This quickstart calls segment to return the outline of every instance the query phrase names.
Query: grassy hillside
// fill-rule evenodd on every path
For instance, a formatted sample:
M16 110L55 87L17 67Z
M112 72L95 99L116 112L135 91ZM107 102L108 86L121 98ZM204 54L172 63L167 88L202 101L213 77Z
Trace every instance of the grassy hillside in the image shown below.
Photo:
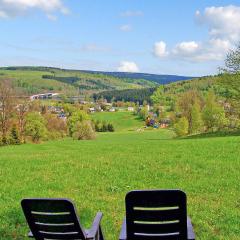
M193 79L193 77L186 76L170 75L155 74L141 73L135 73L117 72L110 72L92 71L85 71L83 72L92 73L97 73L104 74L116 77L128 79L141 79L155 82L159 84L167 84L173 82L185 80L189 79Z
M157 84L153 82L145 80L137 79L128 79L115 77L102 74L98 73L88 73L80 71L70 70L64 70L55 68L39 67L10 67L8 68L0 68L0 80L4 78L10 78L14 80L15 85L19 88L24 90L28 94L32 94L42 92L50 92L48 91L60 92L71 95L76 95L80 89L80 93L86 93L90 94L106 90L137 89L151 87L155 87Z
M230 97L230 98L235 95L235 92L239 92L240 90L239 83L240 85L240 75L238 74L218 74L220 75L213 76L209 76L205 77L197 78L193 80L188 80L171 83L167 85L165 85L165 90L166 92L174 95L180 93L187 91L190 89L195 89L203 93L205 93L209 91L209 89L213 89L217 95L219 95L223 97Z
M84 227L89 227L92 219L99 209L104 212L103 229L107 239L112 240L118 238L122 220L124 216L124 198L126 193L133 189L174 189L178 188L184 190L188 196L188 214L191 216L198 239L205 240L239 240L239 177L240 165L239 156L240 152L239 145L240 137L227 137L177 140L172 138L172 132L167 130L145 131L146 132L125 131L124 124L120 123L122 131L114 133L104 133L98 135L97 140L91 141L75 141L68 139L50 142L39 145L28 144L19 146L0 147L0 235L3 240L25 240L28 229L20 207L21 199L27 197L64 197L72 199L75 203L81 217ZM112 119L126 121L121 113L117 113L116 117L112 115ZM100 115L104 118L109 116ZM135 120L137 126L139 121Z
M205 94L211 89L213 89L217 95L226 98L235 98L239 99L240 85L240 74L221 74L216 76L211 76L196 78L189 80L185 80L174 82L164 85L165 94L170 96L174 99L180 94L193 89ZM151 88L147 89L135 89L112 91L107 91L101 92L97 94L93 94L95 99L103 97L109 101L114 98L116 101L119 100L138 102L142 103L145 100L151 103L151 96L156 89L157 88Z

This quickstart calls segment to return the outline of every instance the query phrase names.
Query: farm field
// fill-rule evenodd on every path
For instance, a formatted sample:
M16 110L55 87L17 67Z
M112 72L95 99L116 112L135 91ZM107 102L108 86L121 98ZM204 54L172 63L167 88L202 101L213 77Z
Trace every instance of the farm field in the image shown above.
M143 127L144 125L144 123L138 116L134 115L130 112L97 112L92 115L92 118L95 120L105 121L113 124L114 126L116 131L131 131L136 130Z
M161 130L138 132L132 130L142 126L142 122L137 119L129 113L117 113L99 114L98 118L107 119L115 125L117 130L115 133L100 133L95 141L75 141L68 139L43 143L38 145L30 144L19 146L0 147L0 238L6 240L18 239L25 240L28 229L20 205L21 198L30 197L46 197L69 198L75 202L84 227L89 227L96 212L100 209L104 214L102 226L107 240L118 239L121 223L124 216L124 197L129 190L136 189L183 189L188 195L188 213L192 219L197 238L203 240L238 240L240 235L239 223L240 211L239 178L240 166L240 137L227 137L192 139L174 139L173 133L168 130ZM128 114L131 120L124 120Z

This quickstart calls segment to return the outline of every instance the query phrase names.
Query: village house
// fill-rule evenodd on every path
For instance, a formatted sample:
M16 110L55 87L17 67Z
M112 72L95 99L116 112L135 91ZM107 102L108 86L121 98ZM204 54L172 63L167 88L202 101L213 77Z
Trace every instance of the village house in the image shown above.
M134 107L128 107L128 111L133 112L135 110Z
M42 94L38 94L30 96L30 99L31 101L41 99L41 100L54 99L58 99L60 94L58 93L44 93Z

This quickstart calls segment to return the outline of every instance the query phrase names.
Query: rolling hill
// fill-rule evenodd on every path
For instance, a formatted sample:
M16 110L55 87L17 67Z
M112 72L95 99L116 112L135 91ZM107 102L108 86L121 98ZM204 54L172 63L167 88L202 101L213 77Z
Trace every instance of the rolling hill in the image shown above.
M68 95L87 94L100 93L98 92L119 90L134 89L154 88L161 84L165 84L176 81L189 79L189 77L185 77L169 75L160 75L136 73L120 73L77 70L69 70L57 68L45 67L30 67L6 67L0 68L0 80L5 78L12 79L16 87L22 90L27 94L33 94L45 92L59 92Z
M141 73L135 73L117 72L110 72L92 71L84 71L82 72L91 73L95 73L107 75L125 79L140 79L149 81L154 82L160 84L166 84L178 81L187 80L195 78L195 77L186 76L170 75L155 74Z

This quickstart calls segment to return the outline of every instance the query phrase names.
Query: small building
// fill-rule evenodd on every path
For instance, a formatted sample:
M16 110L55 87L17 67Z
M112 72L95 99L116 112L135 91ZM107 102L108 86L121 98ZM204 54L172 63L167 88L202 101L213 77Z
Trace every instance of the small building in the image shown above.
M92 108L89 108L89 112L91 113L95 113L96 111L94 107L90 107Z
M160 122L160 128L168 128L171 123L171 120L168 118L164 118L166 119L162 119Z
M115 112L117 110L115 108L111 108L110 107L109 112Z
M56 99L58 98L60 94L58 93L44 93L42 94L38 94L30 96L30 100L39 100L37 99L41 100Z
M128 111L133 112L135 110L134 107L128 107Z

